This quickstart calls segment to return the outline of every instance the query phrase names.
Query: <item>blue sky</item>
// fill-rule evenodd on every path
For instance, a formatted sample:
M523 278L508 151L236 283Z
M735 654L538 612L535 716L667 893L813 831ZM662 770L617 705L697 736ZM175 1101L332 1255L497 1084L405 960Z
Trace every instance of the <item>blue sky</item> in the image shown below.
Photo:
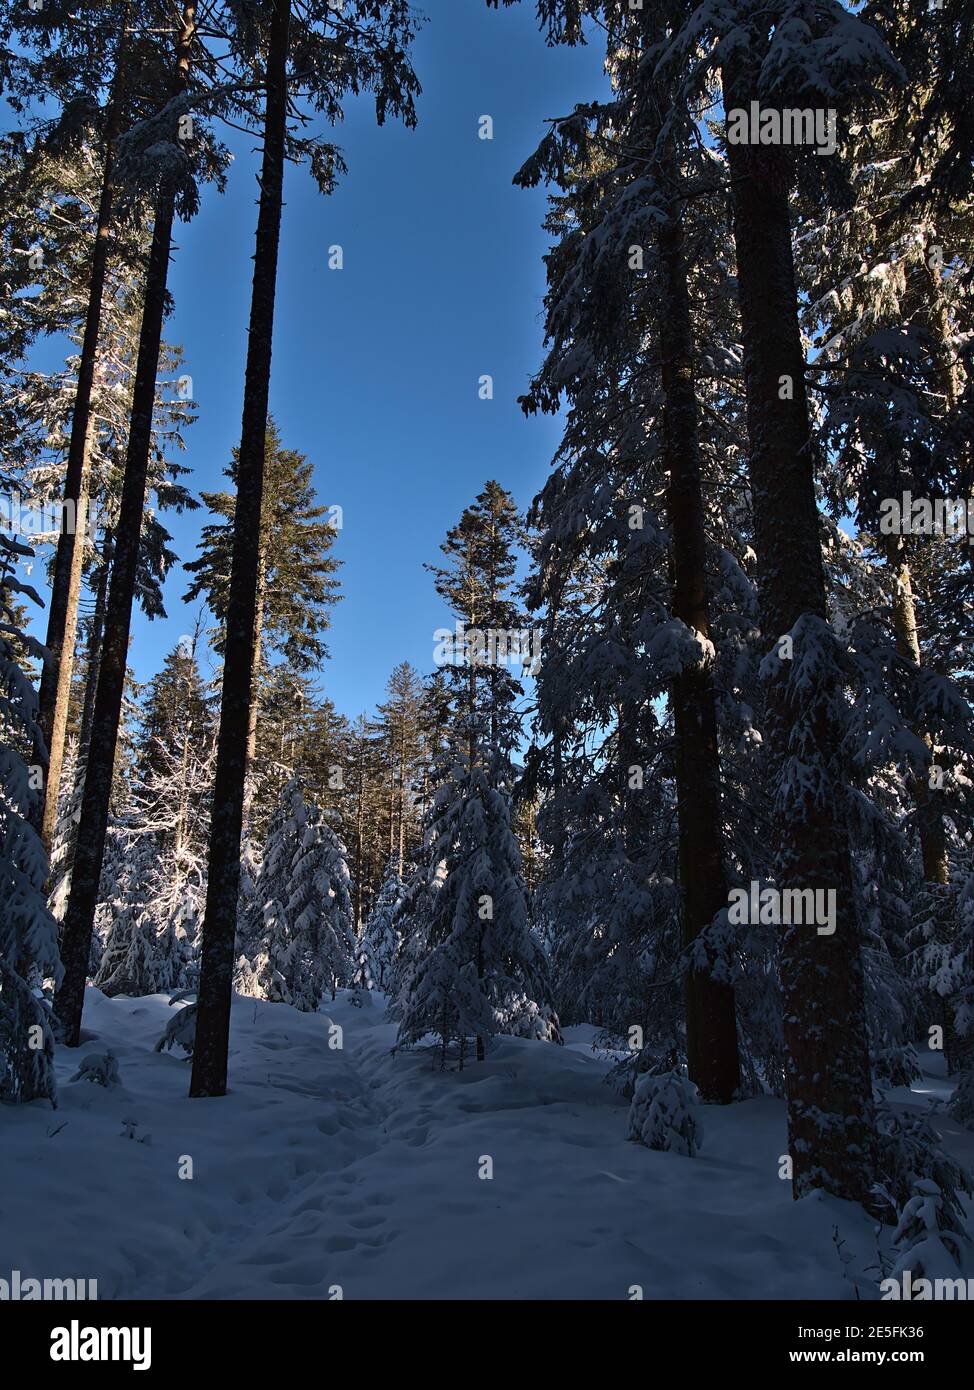
M320 197L307 171L289 166L286 181L270 404L285 443L310 457L321 503L342 506L344 526L337 543L344 597L335 611L321 687L351 717L382 699L388 673L405 658L424 672L432 667L433 632L445 618L423 562L438 560L442 537L490 476L497 478L524 508L545 477L559 431L555 419L525 419L515 401L541 357L545 193L512 188L511 177L544 132L544 118L559 115L602 89L599 48L547 49L536 26L533 2L495 12L481 0L424 0L428 22L415 48L415 62L423 88L416 131L392 122L377 129L369 101L353 102L338 136L350 169L331 198ZM235 159L225 196L208 191L197 219L179 227L170 284L177 305L166 335L183 346L199 410L184 457L193 491L214 488L239 436L256 203L256 157L247 138L234 136ZM193 619L180 600L187 577L176 568L166 586L167 621L135 619L131 662L139 680L148 678ZM194 557L203 510L166 520L181 558ZM494 377L494 400L479 400L478 381L485 372ZM328 247L344 247L344 270L328 270ZM494 139L478 139L479 117L493 117Z

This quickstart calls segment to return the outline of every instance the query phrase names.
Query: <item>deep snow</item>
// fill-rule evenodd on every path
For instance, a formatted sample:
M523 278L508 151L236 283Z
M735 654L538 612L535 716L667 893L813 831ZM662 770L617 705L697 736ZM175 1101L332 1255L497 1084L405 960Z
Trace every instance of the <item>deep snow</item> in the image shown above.
M172 1014L166 996L112 1000L88 990L83 1047L58 1052L59 1110L39 1102L0 1113L0 1276L97 1278L99 1298L329 1298L337 1285L345 1299L627 1299L636 1285L645 1299L856 1298L851 1278L875 1259L874 1224L853 1206L819 1194L795 1203L777 1168L786 1147L784 1105L772 1098L703 1109L704 1151L693 1160L626 1142L627 1104L604 1083L608 1061L591 1050L592 1029L570 1029L567 1047L509 1038L495 1040L486 1064L441 1073L425 1051L391 1053L396 1029L385 1018L381 995L357 1009L344 994L312 1016L281 1005L234 998L228 1094L222 1099L188 1100L189 1065L180 1057L152 1050ZM84 1056L108 1050L118 1058L122 1084L112 1090L71 1079ZM894 1097L922 1111L947 1085L937 1074L937 1057L922 1085ZM974 1161L974 1138L940 1116L937 1123L949 1148L967 1163ZM342 1050L328 1048L330 1021L344 1029ZM836 1226L851 1262L845 1268L832 1238ZM493 1178L480 1178L484 1155L493 1160ZM179 1178L185 1155L192 1159L193 1178ZM860 1276L861 1297L876 1293Z

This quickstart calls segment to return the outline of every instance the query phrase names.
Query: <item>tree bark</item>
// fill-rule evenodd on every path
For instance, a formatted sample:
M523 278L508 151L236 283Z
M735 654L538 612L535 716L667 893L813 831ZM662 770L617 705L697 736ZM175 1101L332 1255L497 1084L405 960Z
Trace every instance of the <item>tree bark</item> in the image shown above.
M107 527L102 540L101 561L95 593L95 601L86 649L87 669L79 735L79 761L86 759L91 736L97 680L107 607L108 585L114 548L113 530Z
M796 1199L818 1187L863 1204L869 1201L873 1158L870 1069L865 1028L862 959L853 895L848 833L832 787L804 778L777 827L776 876L778 889L818 889L836 892L835 933L821 936L812 924L780 927L779 967L782 987L789 1139ZM775 641L806 614L827 622L826 589L814 485L814 454L806 397L804 356L798 324L788 191L790 172L786 150L728 143L743 341L751 488L761 592L762 621L767 640ZM827 779L835 765L839 737L824 699L810 715L785 681L772 683L767 720L768 743L781 779L792 755ZM751 69L724 67L724 109L746 108L756 93L755 68L762 46L756 42L743 60ZM793 729L800 721L804 736L801 748L792 748Z
M926 883L944 887L949 881L949 867L945 826L935 793L922 775L909 777L909 782L917 812L917 832L920 845L923 877ZM911 568L900 537L886 537L886 562L893 580L892 618L897 650L902 657L918 666L922 665L922 659L913 593ZM916 732L930 750L933 762L933 747L929 735L917 727Z
M61 947L64 976L53 1002L61 1041L71 1047L79 1044L85 982L106 837L117 738L123 698L132 609L136 584L162 327L164 319L175 193L168 181L157 194L153 233L147 268L131 419L107 605L105 637L100 662L72 882ZM176 93L187 84L196 25L196 0L184 4L176 48Z
M258 580L254 624L254 654L251 697L248 718L245 763L244 797L242 812L242 834L249 838L251 814L254 792L254 767L256 758L259 703L259 684L265 586L263 560L258 565Z
M196 1097L225 1095L244 795L247 770L246 753L255 659L254 642L259 567L266 432L282 201L287 111L287 68L290 0L273 0L266 71L266 99L260 195L237 482L232 565L228 606L220 725L209 843L208 877L197 1022L190 1095Z
M92 444L92 397L109 252L109 242L115 193L115 162L122 121L126 70L124 27L129 7L125 9L107 115L102 182L89 279L89 293L72 418L62 504L62 523L56 551L46 643L47 653L41 677L38 722L49 755L41 824L41 837L48 852L53 842L68 718L84 554L84 537L89 502L89 463Z
M706 568L706 548L691 317L681 217L674 213L659 233L665 300L662 316L662 361L664 445L668 482L667 506L671 530L672 614L706 641L710 633ZM685 951L728 901L721 829L721 790L716 709L711 665L703 661L682 671L673 683L679 864L682 898L682 940ZM735 1096L740 1080L734 991L704 972L690 968L685 982L688 1073L706 1102L727 1103Z
M405 832L404 827L405 795L406 738L404 723L401 736L399 768L398 827L398 874L401 880L403 875L404 861Z
M357 795L356 821L355 888L355 909L356 931L360 930L362 923L364 860L365 795L367 782L366 767L366 736L363 728L359 744L358 784Z

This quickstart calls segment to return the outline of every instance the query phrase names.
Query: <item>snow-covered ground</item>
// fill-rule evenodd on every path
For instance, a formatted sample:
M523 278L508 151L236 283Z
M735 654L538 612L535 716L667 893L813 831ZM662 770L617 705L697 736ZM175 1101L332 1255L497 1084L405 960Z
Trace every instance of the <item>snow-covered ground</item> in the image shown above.
M188 1100L189 1063L153 1048L172 1015L166 996L111 1000L89 989L82 1048L58 1053L60 1105L56 1112L39 1102L0 1115L0 1276L97 1278L99 1298L331 1298L384 1298L627 1299L638 1285L645 1299L855 1298L854 1283L843 1273L868 1267L875 1257L874 1225L855 1207L820 1194L796 1203L777 1170L786 1146L784 1104L767 1098L703 1111L704 1150L693 1160L626 1142L627 1105L604 1082L606 1062L591 1050L591 1029L571 1029L567 1047L506 1038L496 1041L485 1064L443 1073L425 1052L392 1054L395 1027L385 1020L381 997L358 1009L343 995L312 1016L282 1005L234 999L229 1094L223 1099ZM112 1089L71 1079L84 1056L108 1050L117 1056L122 1084ZM921 1111L946 1084L933 1073L896 1099ZM938 1118L948 1148L967 1163L974 1161L974 1137ZM852 1263L844 1267L832 1237L836 1226ZM330 1022L343 1029L342 1049L329 1048Z

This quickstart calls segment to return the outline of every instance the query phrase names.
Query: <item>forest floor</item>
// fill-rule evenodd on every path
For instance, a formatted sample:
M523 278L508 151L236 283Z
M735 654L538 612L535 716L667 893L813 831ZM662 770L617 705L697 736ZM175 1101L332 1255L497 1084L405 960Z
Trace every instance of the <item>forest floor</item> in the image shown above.
M282 1005L235 998L232 1020L229 1093L221 1099L188 1100L189 1064L153 1048L172 1015L166 996L112 1000L88 990L83 1047L58 1053L59 1109L40 1102L3 1111L0 1151L0 1276L98 1279L98 1298L326 1298L367 1299L585 1299L670 1298L851 1298L876 1296L876 1226L852 1205L817 1193L796 1203L777 1170L786 1147L784 1103L766 1098L702 1109L703 1151L693 1160L626 1142L627 1104L604 1082L609 1060L592 1049L592 1028L570 1028L566 1047L507 1038L495 1040L486 1062L444 1073L426 1051L392 1053L395 1034L380 997L355 1008L344 993L311 1016ZM72 1079L83 1057L109 1050L118 1060L121 1084L111 1089ZM930 1075L892 1099L921 1113L949 1091L933 1058ZM974 1164L974 1137L937 1115L946 1146L967 1164ZM328 1047L332 1021L343 1029L342 1049Z

